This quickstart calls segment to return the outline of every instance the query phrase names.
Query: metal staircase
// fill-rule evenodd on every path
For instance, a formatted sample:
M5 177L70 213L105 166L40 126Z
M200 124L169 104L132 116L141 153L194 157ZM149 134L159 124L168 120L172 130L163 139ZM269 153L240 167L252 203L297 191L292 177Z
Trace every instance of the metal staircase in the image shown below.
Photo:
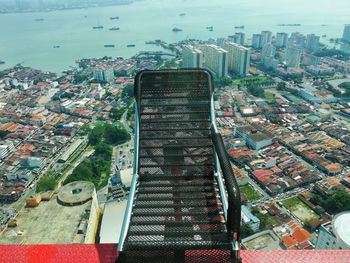
M118 249L120 253L119 262L239 262L240 198L238 187L225 151L222 140L216 129L213 99L213 82L210 73L204 70L189 69L187 70L143 71L136 76L135 85L136 110L134 172L128 203Z

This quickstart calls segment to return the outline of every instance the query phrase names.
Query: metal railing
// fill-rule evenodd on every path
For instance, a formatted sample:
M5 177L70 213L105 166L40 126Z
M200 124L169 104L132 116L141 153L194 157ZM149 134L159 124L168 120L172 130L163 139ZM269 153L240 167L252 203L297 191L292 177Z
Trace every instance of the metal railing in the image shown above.
M125 240L126 239L130 223L133 204L136 192L136 190L139 178L138 172L139 156L139 116L137 102L135 105L135 123L134 146L134 153L133 172L133 176L131 185L127 204L125 212L124 217L122 228L119 240L118 249L118 251L123 251Z
M226 221L227 229L229 233L231 242L232 242L233 257L236 262L240 261L239 255L240 243L241 208L241 201L239 188L233 172L231 166L227 153L225 149L223 140L221 135L218 131L215 120L216 120L215 111L214 97L212 94L211 103L211 130L215 153L215 173L221 195L221 199L224 211Z

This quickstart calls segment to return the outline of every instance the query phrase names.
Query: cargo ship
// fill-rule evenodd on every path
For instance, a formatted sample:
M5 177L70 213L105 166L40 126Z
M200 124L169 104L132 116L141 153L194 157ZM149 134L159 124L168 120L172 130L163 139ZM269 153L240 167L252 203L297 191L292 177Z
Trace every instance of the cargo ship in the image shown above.
M108 30L113 31L117 31L121 29L118 27L113 27Z
M107 48L111 48L116 46L113 44L105 44L104 47Z
M119 16L114 16L109 18L111 19L109 20L118 20L119 18Z
M105 27L101 26L94 26L93 29L103 29Z
M174 32L179 32L184 30L181 29L176 27L171 30Z
M133 44L128 44L127 47L135 47L137 45Z
M301 26L301 24L278 24L278 26Z
M233 28L238 29L244 29L244 25L240 25L242 26L236 26Z

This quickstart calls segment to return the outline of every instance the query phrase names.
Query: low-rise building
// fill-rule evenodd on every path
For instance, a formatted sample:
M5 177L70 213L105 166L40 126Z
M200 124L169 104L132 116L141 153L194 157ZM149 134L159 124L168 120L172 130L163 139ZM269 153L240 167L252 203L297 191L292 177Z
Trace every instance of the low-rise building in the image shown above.
M248 226L254 231L258 231L260 226L260 219L253 215L246 206L242 205L241 207L242 215L242 222L243 224Z

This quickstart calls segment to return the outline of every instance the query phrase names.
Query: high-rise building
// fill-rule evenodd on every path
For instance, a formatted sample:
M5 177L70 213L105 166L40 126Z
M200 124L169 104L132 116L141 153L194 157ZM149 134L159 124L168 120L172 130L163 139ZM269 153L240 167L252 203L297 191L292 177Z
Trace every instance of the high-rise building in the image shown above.
M228 40L230 40L222 37L221 37L219 39L218 37L216 43L219 47L223 47L226 41L227 42Z
M203 66L203 52L197 48L196 48L191 45L188 45L184 46L182 55L183 63L183 67L188 68L202 68Z
M287 46L288 40L288 33L282 32L276 34L276 39L275 43L276 47L282 48Z
M93 78L97 80L97 81L104 82L108 83L114 79L114 71L112 67L107 67L100 65L93 68L92 67L92 72Z
M288 41L288 45L295 45L301 48L304 48L306 43L306 37L304 35L299 32L295 32L293 33L292 33Z
M239 33L235 33L235 35L232 35L228 36L228 41L231 42L236 43L242 45L244 45L245 41L245 34L241 32L237 32Z
M224 47L228 52L228 69L229 71L240 75L243 76L247 75L249 70L250 64L250 49L238 44L229 42L227 43L226 43Z
M345 25L343 35L343 40L347 42L350 42L350 24L346 24L348 25Z
M217 77L223 77L227 75L228 73L228 64L227 51L215 45L204 45L204 50L205 66L214 73L215 73Z
M316 34L309 34L307 35L306 48L307 50L313 53L313 52L317 52L319 49L319 45L320 37L315 35Z
M299 68L300 66L302 54L302 49L294 45L289 45L286 50L285 58L287 66L290 67L295 68Z
M252 39L252 47L256 49L260 49L262 46L262 35L260 34L253 34Z
M274 57L276 52L276 50L275 46L271 43L268 43L264 45L262 50L261 57L263 59L269 57Z
M269 68L273 68L273 69L277 68L278 62L279 61L275 59L276 49L276 48L272 43L268 43L263 47L261 55L261 59L265 67Z
M242 45L246 44L245 43L245 34L242 32L237 32L236 34L235 32L236 39L235 43Z
M336 215L332 221L325 224L321 225L319 232L318 238L316 244L316 249L350 249L350 227L349 229L350 221L350 212L344 212Z
M272 32L270 31L262 31L261 34L261 45L262 47L268 43L270 43L272 40Z

